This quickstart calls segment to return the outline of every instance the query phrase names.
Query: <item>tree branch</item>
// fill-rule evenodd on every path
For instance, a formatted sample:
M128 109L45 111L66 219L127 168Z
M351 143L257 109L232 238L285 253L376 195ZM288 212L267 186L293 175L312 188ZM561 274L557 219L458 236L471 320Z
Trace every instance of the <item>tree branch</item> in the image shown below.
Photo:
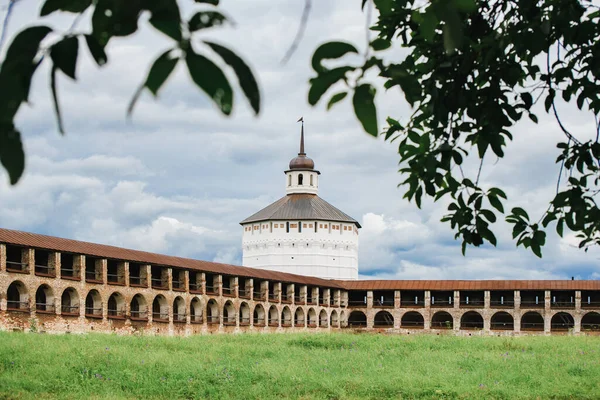
M281 64L285 65L296 51L305 32L310 12L311 6L311 0L305 0L305 3L299 27L295 37L290 47L286 53L281 61Z

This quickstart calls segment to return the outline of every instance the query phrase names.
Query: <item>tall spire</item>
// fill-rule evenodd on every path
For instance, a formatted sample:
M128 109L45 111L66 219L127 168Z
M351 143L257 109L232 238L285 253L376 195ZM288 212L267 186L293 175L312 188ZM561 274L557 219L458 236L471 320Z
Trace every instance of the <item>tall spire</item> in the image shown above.
M304 124L303 117L302 117L296 122L301 122L301 131L300 148L300 152L297 154L301 155L305 155L306 154L304 148Z

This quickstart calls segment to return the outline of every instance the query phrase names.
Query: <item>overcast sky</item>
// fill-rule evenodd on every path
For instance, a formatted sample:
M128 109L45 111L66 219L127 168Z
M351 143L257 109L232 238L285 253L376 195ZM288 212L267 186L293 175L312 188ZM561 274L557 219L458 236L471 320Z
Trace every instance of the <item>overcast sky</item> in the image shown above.
M191 81L183 64L179 66L156 100L144 92L130 122L125 117L126 106L152 61L170 45L143 22L143 32L134 37L113 39L108 47L109 65L99 70L82 47L76 84L61 75L58 87L67 133L63 138L57 131L48 90L48 64L43 64L34 82L30 105L20 109L17 123L23 134L27 156L26 173L17 187L9 187L5 173L0 171L0 227L4 227L155 252L236 264L241 263L241 227L237 223L285 194L284 169L298 151L299 126L296 121L302 115L306 122L306 151L321 172L320 196L361 222L358 271L364 278L428 279L592 279L600 278L599 253L593 249L586 253L575 248L572 235L561 240L551 232L542 260L511 242L510 227L504 221L494 225L499 240L498 247L469 248L464 258L449 226L438 222L446 210L443 204L426 202L422 210L402 199L403 189L399 189L398 160L396 145L369 137L358 124L347 101L326 113L324 103L312 108L306 102L311 54L318 45L326 40L343 39L365 47L365 16L360 10L360 0L315 1L306 32L297 52L285 66L279 63L294 38L304 1L222 0L223 9L237 25L214 32L212 37L234 49L252 66L262 88L262 113L256 119L239 91L236 95L233 116L225 119ZM487 157L482 177L487 184L503 187L509 196L505 209L520 206L530 210L533 218L540 218L555 190L558 171L556 141L563 139L554 121L541 111L539 125L524 120L513 131L515 138L501 161ZM379 90L378 104L381 127L387 114L405 120L411 111L400 93ZM39 14L38 0L20 0L16 5L9 27L9 37ZM565 124L583 137L594 131L593 117L563 107ZM48 19L55 27L66 29L73 17ZM401 56L401 51L392 48L388 57Z

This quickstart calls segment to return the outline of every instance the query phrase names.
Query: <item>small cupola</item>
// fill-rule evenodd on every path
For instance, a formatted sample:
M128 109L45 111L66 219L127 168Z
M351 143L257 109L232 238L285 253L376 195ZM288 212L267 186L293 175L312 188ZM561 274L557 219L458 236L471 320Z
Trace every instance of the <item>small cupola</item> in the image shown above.
M302 117L297 121L302 123L301 127L300 150L297 156L292 159L289 164L289 170L285 171L286 177L286 194L295 194L299 193L314 194L318 194L318 177L321 173L314 169L314 161L310 158L306 156L304 142L304 122Z

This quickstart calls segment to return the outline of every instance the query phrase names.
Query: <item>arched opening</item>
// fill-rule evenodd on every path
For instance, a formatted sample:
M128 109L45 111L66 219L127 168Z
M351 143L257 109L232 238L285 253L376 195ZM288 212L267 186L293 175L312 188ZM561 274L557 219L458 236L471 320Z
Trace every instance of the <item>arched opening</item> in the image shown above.
M67 316L79 316L80 312L79 297L77 291L73 288L68 288L63 291L61 298L61 314Z
M302 308L298 307L295 312L294 317L294 326L299 327L304 327L305 325L305 317L304 312Z
M379 328L392 328L394 325L394 319L392 315L392 314L387 311L380 311L375 315L374 320L374 327Z
M412 329L422 329L424 326L424 319L422 315L418 312L414 311L411 311L404 314L401 319L401 325L400 323L401 328Z
M509 313L505 312L497 312L491 317L490 328L493 330L514 330L514 318Z
M544 319L540 313L533 311L531 311L524 314L521 318L521 331L544 331Z
M173 306L173 320L174 322L185 323L187 318L186 311L186 307L184 299L180 296L178 296L174 299Z
M223 309L223 324L225 325L232 326L236 325L236 316L235 309L232 302L231 301L227 301L224 306Z
M474 311L469 311L462 315L460 323L460 330L472 330L483 329L484 322L483 321L483 317L478 312Z
M574 320L572 316L568 313L564 312L559 312L552 317L551 322L551 331L567 331L574 328Z
M284 327L288 327L292 326L292 316L290 308L288 306L284 306L282 310L281 317L281 326Z
M364 313L360 311L355 311L351 312L348 318L348 322L347 326L350 328L363 328L367 326L367 319L365 313Z
M25 286L22 282L18 281L13 281L9 286L7 292L7 310L29 311L29 300L27 291Z
M148 318L147 308L147 304L144 296L140 294L136 294L133 298L130 304L130 318L133 320L147 320Z
M291 186L292 184L292 175L288 175L288 186Z
M195 297L191 300L190 307L190 322L193 323L201 323L203 322L202 313L202 303L200 299L201 298Z
M125 306L124 297L120 293L114 292L109 298L107 306L107 313L109 318L119 318L125 316Z
M303 174L299 174L298 177L298 185L303 185Z
M47 284L43 284L39 286L36 292L35 299L35 308L37 312L46 313L54 313L55 309L54 299L52 290Z
M259 304L255 306L253 313L253 325L256 326L261 327L265 326L265 314L264 307L260 304Z
M317 316L316 311L312 308L311 307L308 311L308 327L315 328L313 327L317 327Z
M86 297L85 308L85 316L89 318L102 318L103 309L102 306L102 300L100 295L97 290L94 289L89 291Z
M594 312L589 312L583 316L581 322L581 331L600 331L600 313Z
M250 324L250 309L247 303L246 302L242 302L240 306L239 313L239 321L240 325L244 325L246 326Z
M154 299L152 305L152 317L153 321L160 322L168 322L169 315L168 314L168 304L166 298L162 295L157 295Z
M330 315L330 327L339 327L339 323L338 314L336 310L333 310Z
M311 173L310 178L310 186L314 186L313 180L313 176Z
M322 309L319 316L319 326L322 327L328 327L328 316L326 310Z
M431 321L431 329L453 329L453 318L448 312L444 311L439 311L434 314Z
M206 313L207 317L207 323L210 324L219 324L219 309L217 303L214 299L208 300Z
M269 326L275 327L279 327L278 314L279 314L277 309L276 306L272 305L269 310L268 317L268 322Z

